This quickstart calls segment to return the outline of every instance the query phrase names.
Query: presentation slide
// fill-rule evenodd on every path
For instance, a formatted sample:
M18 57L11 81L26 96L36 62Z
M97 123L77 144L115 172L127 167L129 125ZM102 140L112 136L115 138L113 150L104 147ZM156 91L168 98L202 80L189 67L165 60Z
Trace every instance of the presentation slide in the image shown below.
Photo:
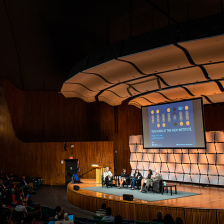
M203 123L202 102L201 97L196 99L176 102L145 107L142 107L143 131L143 136L144 148L205 148L205 136Z

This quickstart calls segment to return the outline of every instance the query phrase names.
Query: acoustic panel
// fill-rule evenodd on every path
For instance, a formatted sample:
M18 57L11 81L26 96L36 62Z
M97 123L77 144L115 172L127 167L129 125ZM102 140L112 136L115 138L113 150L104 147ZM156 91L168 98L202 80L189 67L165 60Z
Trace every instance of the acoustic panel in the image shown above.
M210 184L215 185L217 185L219 180L218 176L213 175L215 176L209 175L209 180ZM222 186L224 184L223 182Z
M213 144L215 147L217 153L224 153L224 143L217 143Z
M200 179L200 183L203 184L209 184L209 179L207 175L201 175Z
M224 132L222 131L218 131L216 132L215 133L215 141L218 142L224 142Z
M205 136L209 139L206 144L208 149L149 149L151 150L143 149L143 144L139 144L142 140L142 136L130 136L130 142L134 142L130 144L130 149L131 153L130 157L130 161L132 172L138 167L144 175L147 175L148 169L152 169L154 173L156 170L162 174L164 180L169 180L183 182L189 182L205 184L224 185L224 131L217 131L215 132L207 132Z

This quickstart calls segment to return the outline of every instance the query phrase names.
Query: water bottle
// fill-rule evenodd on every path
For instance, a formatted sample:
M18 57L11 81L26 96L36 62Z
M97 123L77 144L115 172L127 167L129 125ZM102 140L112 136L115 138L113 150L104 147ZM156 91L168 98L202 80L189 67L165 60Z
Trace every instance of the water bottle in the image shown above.
M164 186L166 186L166 182L164 180Z

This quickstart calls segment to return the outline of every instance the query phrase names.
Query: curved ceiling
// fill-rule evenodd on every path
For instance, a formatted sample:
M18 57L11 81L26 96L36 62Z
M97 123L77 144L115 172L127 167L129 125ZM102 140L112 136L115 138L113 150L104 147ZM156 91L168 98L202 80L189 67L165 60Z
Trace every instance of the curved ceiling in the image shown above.
M77 97L82 99L87 102L102 101L114 106L120 105L123 101L128 99L130 104L138 107L167 102L197 97L203 97L204 104L216 103L224 101L224 92L224 35L218 36L173 44L142 52L117 58L91 68L79 72L64 83L61 90L62 94L66 97Z
M182 0L124 0L120 1L108 0L101 0L97 1L87 0L78 1L70 0L40 0L36 1L24 0L4 0L0 2L0 25L1 29L0 42L0 77L8 79L19 88L23 90L44 90L59 91L63 83L68 79L68 75L71 70L80 60L105 48L113 50L113 44L121 45L122 48L117 53L115 48L116 57L102 58L96 58L88 62L87 67L78 71L83 71L100 63L129 54L142 51L169 44L174 42L187 40L221 34L224 29L223 12L224 14L223 0ZM138 48L136 48L136 42L140 43ZM143 69L143 72L150 72ZM143 37L148 34L147 38Z

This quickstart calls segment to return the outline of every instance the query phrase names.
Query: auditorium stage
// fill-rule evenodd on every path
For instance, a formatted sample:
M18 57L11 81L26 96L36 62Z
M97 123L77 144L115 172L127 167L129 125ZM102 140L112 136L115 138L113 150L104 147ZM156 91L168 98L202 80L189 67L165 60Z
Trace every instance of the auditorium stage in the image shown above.
M177 191L183 191L195 193L198 195L173 199L157 201L150 201L135 199L132 201L123 201L123 197L114 195L86 190L84 188L101 186L100 184L96 184L94 179L82 179L82 183L77 185L81 188L77 191L73 191L73 184L68 184L67 189L67 199L76 206L93 212L100 207L103 202L106 202L107 206L111 207L113 211L113 215L118 215L118 214L127 219L131 219L147 221L155 217L155 212L160 209L164 214L169 213L175 217L178 216L182 217L185 221L185 223L200 223L203 221L204 224L209 223L223 223L224 217L224 188L209 187L195 186L183 184L177 184ZM127 189L126 194L132 194L133 190ZM145 196L149 198L151 193L146 193Z

